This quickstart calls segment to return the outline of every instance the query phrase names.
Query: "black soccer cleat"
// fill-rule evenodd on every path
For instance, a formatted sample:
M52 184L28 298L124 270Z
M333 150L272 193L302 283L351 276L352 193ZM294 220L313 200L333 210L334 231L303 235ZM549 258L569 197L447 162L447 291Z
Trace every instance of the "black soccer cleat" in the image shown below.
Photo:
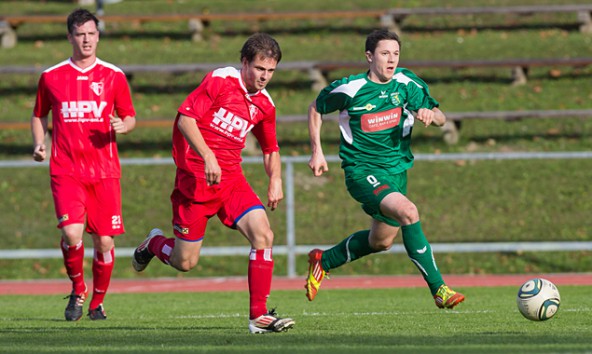
M144 241L135 249L134 254L132 260L132 265L134 269L138 272L143 271L148 265L154 256L149 250L149 244L152 238L159 235L164 235L163 231L157 228L153 228L146 237Z
M93 309L89 309L88 314L87 316L92 320L106 320L107 318L102 304L100 304L97 308Z
M63 299L69 299L68 304L65 310L65 317L66 321L79 321L83 314L83 305L86 299L87 295L87 290L80 294L75 294L73 290L72 293Z

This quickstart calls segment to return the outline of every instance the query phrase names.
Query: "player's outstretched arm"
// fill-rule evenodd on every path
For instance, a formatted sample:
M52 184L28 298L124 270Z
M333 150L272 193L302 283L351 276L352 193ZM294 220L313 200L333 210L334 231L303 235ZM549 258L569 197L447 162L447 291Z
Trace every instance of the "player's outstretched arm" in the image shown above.
M309 161L309 167L312 171L314 176L321 176L323 173L328 171L328 167L322 148L321 141L321 137L322 115L316 110L316 101L314 101L309 105L308 116L308 121L309 135L311 147L311 157Z
M46 156L46 147L44 143L46 132L47 134L48 118L46 117L39 117L31 116L31 131L33 143L33 159L36 161L41 162L45 160Z
M444 125L445 124L447 119L445 115L438 107L434 107L432 110L434 113L432 124L440 127Z
M420 108L417 113L417 119L423 123L426 127L432 124L436 126L443 126L446 121L446 118L443 112L439 108L435 107L432 109Z
M264 155L264 165L266 172L269 177L268 194L268 201L267 206L271 208L271 210L275 210L283 198L283 190L281 174L281 159L278 151L267 154Z

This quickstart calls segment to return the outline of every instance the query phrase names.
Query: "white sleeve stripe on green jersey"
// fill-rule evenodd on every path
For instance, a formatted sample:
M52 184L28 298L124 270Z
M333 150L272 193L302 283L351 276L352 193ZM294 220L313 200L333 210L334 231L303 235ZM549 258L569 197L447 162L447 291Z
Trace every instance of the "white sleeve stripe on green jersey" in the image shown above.
M347 143L351 145L353 142L353 136L351 128L349 122L351 118L349 115L347 110L344 110L340 112L339 117L339 127L342 135L344 139Z
M353 98L356 94L366 83L366 79L358 79L350 82L346 84L341 85L332 90L330 93L343 93Z
M398 82L406 85L410 82L412 82L415 84L420 88L424 88L412 79L401 72L400 72L396 74L392 77Z

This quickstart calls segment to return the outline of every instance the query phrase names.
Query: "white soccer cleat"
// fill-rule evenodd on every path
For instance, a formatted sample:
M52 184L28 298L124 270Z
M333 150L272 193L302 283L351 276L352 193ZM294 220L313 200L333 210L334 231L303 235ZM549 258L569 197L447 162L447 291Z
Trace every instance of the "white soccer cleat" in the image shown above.
M249 329L251 333L256 334L260 333L283 332L287 331L294 327L295 321L290 318L278 318L274 308L271 311L252 320L249 320Z

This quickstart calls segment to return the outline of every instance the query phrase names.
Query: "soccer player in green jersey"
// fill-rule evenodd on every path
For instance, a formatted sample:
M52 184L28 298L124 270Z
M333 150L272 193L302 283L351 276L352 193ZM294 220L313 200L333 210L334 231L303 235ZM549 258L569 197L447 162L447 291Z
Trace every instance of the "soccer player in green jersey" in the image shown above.
M407 254L423 275L438 308L453 308L464 300L464 295L454 291L446 285L436 264L431 247L422 230L418 210L415 204L407 198L407 170L412 167L414 158L410 148L411 135L415 119L425 126L433 125L442 126L447 119L438 107L439 103L431 97L426 83L409 70L397 67L400 55L400 40L396 33L385 30L376 30L366 37L365 54L370 69L365 73L350 76L335 81L321 91L309 108L309 131L312 153L309 166L316 177L328 171L328 166L322 150L320 134L323 114L339 111L339 123L341 134L340 154L347 189L351 196L361 204L364 211L373 218L370 229L355 232L328 250L313 249L309 254L309 272L305 286L307 298L311 301L315 298L324 277L333 269L367 255L390 249L400 228Z

